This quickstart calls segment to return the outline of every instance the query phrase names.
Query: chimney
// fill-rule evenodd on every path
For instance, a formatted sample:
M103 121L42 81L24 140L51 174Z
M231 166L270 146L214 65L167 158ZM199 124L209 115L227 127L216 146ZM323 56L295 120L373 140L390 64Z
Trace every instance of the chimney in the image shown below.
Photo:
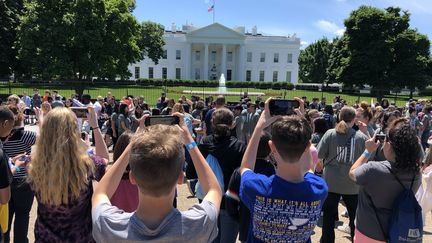
M176 33L177 29L176 28L176 24L174 23L172 23L171 30L173 33Z
M257 26L254 26L252 29L252 35L255 35L253 36L257 35Z

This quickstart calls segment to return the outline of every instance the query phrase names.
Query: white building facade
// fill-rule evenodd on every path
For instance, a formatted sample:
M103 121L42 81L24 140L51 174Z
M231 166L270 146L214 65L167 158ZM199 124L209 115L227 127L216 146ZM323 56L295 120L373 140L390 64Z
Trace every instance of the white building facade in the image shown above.
M300 39L296 37L265 36L258 34L255 26L251 33L245 33L245 27L231 29L220 24L216 23L199 29L189 25L183 26L182 31L178 31L173 23L172 31L166 31L164 37L166 42L164 55L157 65L150 59L146 58L139 62L129 65L129 70L132 74L131 80L141 78L179 79L190 80L218 80L223 73L226 80L245 81L284 81L298 84L298 58L300 50Z

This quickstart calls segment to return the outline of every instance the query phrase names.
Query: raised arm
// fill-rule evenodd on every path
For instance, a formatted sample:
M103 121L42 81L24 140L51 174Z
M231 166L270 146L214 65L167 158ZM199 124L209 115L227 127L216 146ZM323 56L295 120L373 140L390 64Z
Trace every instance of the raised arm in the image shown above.
M376 150L379 146L380 145L380 141L375 142L376 135L374 135L374 136L366 141L365 144L366 149L365 150L363 153L352 166L350 169L349 173L349 177L354 181L356 181L355 172L357 168L366 163L370 157Z
M108 149L103 138L101 131L98 125L97 116L94 107L89 106L87 115L88 121L93 130L94 135L94 139L96 147L95 149L96 155L108 160L109 160L109 154Z
M183 135L183 139L184 143L188 150L192 160L198 176L198 180L199 180L202 187L203 192L205 196L203 200L209 201L215 204L219 210L222 197L222 191L215 175L205 159L202 155L198 148L187 127L184 122L184 115L179 113L174 113L174 115L180 118L179 130L180 129Z
M243 174L247 170L253 170L255 165L257 152L261 135L264 129L270 125L281 116L277 116L271 117L269 109L269 103L271 99L270 97L265 104L265 108L260 117L249 141L248 145L244 154L242 162L240 168L240 173Z

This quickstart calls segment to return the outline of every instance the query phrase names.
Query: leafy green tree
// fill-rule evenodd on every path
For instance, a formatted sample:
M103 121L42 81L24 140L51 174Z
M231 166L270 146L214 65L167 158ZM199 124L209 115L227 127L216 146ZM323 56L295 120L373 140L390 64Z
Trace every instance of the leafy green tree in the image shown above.
M328 63L330 56L332 45L326 38L324 38L311 44L300 52L299 59L299 75L301 80L306 83L325 83L327 76L327 71Z
M14 47L14 43L16 40L16 29L19 24L19 17L23 9L23 0L0 0L0 65L0 77L4 76L8 76L12 74L12 70L18 65L16 57L17 55L16 49Z
M426 36L418 33L416 30L408 29L398 35L394 42L394 60L391 64L388 75L390 83L391 82L397 87L408 87L411 91L411 95L412 97L412 92L415 88L424 89L427 85L431 83L431 79L432 77L428 70L430 63L430 50L429 52L430 42Z
M140 48L142 52L141 55L141 60L148 56L157 65L159 60L163 55L164 51L163 46L165 45L165 41L163 37L164 31L164 26L160 24L148 21L141 23L141 33L140 38L138 43Z
M54 1L36 0L25 0L25 11L21 18L21 22L18 28L18 39L17 44L20 60L30 68L28 75L46 79L57 79L90 80L94 77L113 79L119 77L124 79L131 76L127 66L147 56L156 62L163 54L163 26L154 23L146 22L140 25L132 13L135 8L135 0L79 0L75 1L65 0Z

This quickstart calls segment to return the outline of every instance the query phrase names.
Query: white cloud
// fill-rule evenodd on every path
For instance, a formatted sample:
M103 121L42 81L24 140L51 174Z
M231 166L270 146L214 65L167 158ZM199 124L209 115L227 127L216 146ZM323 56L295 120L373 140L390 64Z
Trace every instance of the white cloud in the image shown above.
M309 44L309 42L305 41L301 41L300 45L301 44L303 46L305 46Z
M335 35L340 36L345 32L345 29L340 27L334 23L326 20L320 20L315 23L315 24L320 30L326 33L330 33Z

